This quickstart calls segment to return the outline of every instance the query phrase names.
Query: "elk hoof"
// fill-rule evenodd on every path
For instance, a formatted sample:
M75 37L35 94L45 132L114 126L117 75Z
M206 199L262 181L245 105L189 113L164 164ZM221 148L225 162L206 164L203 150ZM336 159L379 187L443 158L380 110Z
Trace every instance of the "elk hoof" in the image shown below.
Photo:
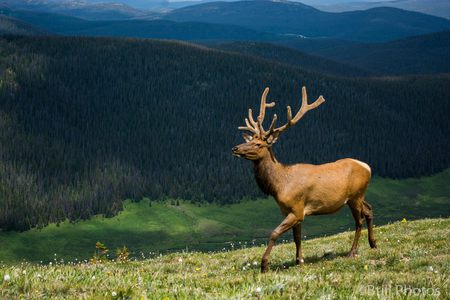
M261 273L265 273L267 272L269 268L268 267L268 261L264 261L264 259L261 264Z
M352 258L356 257L357 255L356 251L350 251L347 256L347 257Z
M304 260L302 257L301 259L297 258L296 261L296 265L299 265L304 264Z

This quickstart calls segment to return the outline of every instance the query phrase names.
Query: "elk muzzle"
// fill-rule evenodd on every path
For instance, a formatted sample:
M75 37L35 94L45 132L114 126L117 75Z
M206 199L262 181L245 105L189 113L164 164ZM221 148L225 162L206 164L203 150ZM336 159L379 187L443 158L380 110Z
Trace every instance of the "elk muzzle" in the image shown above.
M233 155L237 157L241 157L241 155L237 152L239 151L239 147L237 146L236 146L232 148Z

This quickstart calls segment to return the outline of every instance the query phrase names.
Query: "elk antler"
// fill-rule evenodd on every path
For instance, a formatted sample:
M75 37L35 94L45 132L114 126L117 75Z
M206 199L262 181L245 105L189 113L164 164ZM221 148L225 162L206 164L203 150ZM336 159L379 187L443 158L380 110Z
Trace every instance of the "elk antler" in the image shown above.
M255 133L259 137L265 140L271 135L276 132L279 134L297 123L303 116L306 112L317 107L322 104L326 100L321 95L316 101L311 104L307 104L307 96L306 89L304 86L302 89L302 104L299 110L296 115L292 119L292 111L290 106L287 106L287 123L281 127L275 128L275 124L277 120L277 116L275 113L268 131L265 131L263 127L263 123L265 116L265 111L267 107L271 108L275 106L275 102L267 103L266 100L269 91L269 87L265 89L261 97L260 113L258 117L256 123L254 120L252 110L250 107L248 113L249 117L245 119L246 126L241 126L237 128L240 130L244 130L249 131Z
M302 86L302 102L301 106L299 110L293 119L292 118L292 114L291 107L287 105L287 123L284 125L273 130L272 129L273 132L277 131L280 133L284 131L290 127L294 125L303 117L306 112L315 108L322 104L325 100L321 94L318 99L314 102L312 104L308 104L307 101L307 96L306 87Z
M246 130L252 132L261 137L266 136L268 132L265 131L263 127L263 123L265 116L265 112L266 108L271 108L275 106L275 102L267 103L266 99L269 92L268 86L264 91L261 97L260 112L256 122L253 117L253 113L251 108L249 108L248 113L248 118L245 119L246 126L241 126L237 128L240 130ZM276 120L276 116L275 114L271 127L272 128L274 124L274 120Z

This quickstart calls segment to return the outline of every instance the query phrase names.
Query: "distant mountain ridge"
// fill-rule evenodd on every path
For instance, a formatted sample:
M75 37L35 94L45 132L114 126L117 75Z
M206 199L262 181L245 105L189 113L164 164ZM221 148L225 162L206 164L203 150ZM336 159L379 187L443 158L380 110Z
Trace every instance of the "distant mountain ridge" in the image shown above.
M395 0L373 1L350 0L336 1L330 1L324 0L320 1L314 0L301 0L305 3L313 6L324 11L335 12L362 10L371 8L384 6L385 7L394 7L407 10L414 11L446 18L450 20L450 1L446 0Z
M29 24L13 18L1 15L0 16L0 35L48 35L49 32L31 25Z
M305 37L343 40L365 42L380 42L446 30L450 29L450 20L410 11L386 7L374 8L362 11L354 11L338 13L325 12L299 2L262 0L256 1L216 2L210 2L184 7L170 11L157 13L139 10L121 4L107 3L92 3L75 0L61 2L37 0L28 1L10 0L3 0L11 11L21 11L29 16L24 18L16 14L12 16L35 25L40 25L35 14L56 13L60 16L48 16L47 30L55 29L53 22L59 22L62 14L67 16L68 20L72 17L98 21L108 21L112 19L124 21L139 20L154 20L159 19L169 21L202 23L205 31L214 24L223 26L228 25L238 26L246 30L252 30L251 38L246 32L247 39L257 40L266 39L258 37L258 33L262 35L270 34L279 39L288 39ZM120 35L137 36L132 33L131 23L125 24L129 31L124 31L119 22L114 25L109 23L105 29L93 28L97 32L111 36L119 35L114 31L122 31ZM70 31L74 34L81 31L88 34L92 24L86 23L82 25L83 29L77 28L72 29L61 27L55 31L64 34ZM153 37L143 32L142 23L136 23L138 27L139 37ZM208 38L219 39L225 34L219 34L214 38L209 33ZM181 39L187 39L181 33L176 35ZM31 13L35 16L30 19ZM233 39L231 35L227 40ZM161 30L161 36L165 31Z
M165 19L153 20L147 20L89 21L78 18L51 13L17 10L13 10L7 7L0 7L0 14L8 18L2 23L4 29L3 34L52 34L82 36L109 36L184 40L209 45L219 45L226 50L235 51L285 63L297 65L301 64L304 69L331 75L344 76L353 76L367 74L380 75L429 74L450 72L450 49L448 45L450 41L449 31L440 32L405 38L394 41L379 43L362 43L332 39L320 38L304 38L263 32L236 25L192 22L177 22ZM276 46L270 46L269 43L286 46L300 51L295 51ZM16 25L20 23L19 27L11 25L11 18L15 18ZM21 26L27 28L28 32L17 30ZM237 40L243 43L228 44ZM316 56L307 58L304 53ZM329 59L324 61L321 57Z
M392 40L407 36L423 34L450 29L450 20L414 12L385 7L369 9L364 11L356 11L337 13L324 12L312 7L298 2L261 0L259 1L211 2L180 8L165 14L163 18L179 22L196 21L209 23L232 24L260 31L273 33L281 35L300 35L308 37L319 37L372 42Z
M148 17L150 13L142 10L137 9L120 2L103 2L93 3L88 1L78 0L46 1L48 0L29 0L25 1L21 0L1 0L0 2L9 7L16 9L27 10L37 12L57 13L90 20L120 20L146 16Z
M136 18L154 16L167 12L171 10L203 3L214 2L216 0L187 0L189 1L178 0L76 0L2 0L2 3L9 3L17 8L43 11L61 13L86 19L97 20ZM422 13L450 19L450 1L446 0L346 0L339 1L333 0L305 0L295 1L291 2L299 2L313 7L326 12L339 12L360 10L364 10L377 7L393 7ZM235 0L230 0L226 2L232 2Z
M65 35L100 36L110 36L167 39L190 40L219 40L223 41L238 40L270 40L275 38L275 35L268 33L263 33L250 29L235 25L221 24L209 24L198 22L176 22L162 19L154 20L117 20L89 21L74 17L51 13L18 10L14 10L9 8L3 8L0 12L4 15L19 19L32 25L37 27L44 28L50 32Z

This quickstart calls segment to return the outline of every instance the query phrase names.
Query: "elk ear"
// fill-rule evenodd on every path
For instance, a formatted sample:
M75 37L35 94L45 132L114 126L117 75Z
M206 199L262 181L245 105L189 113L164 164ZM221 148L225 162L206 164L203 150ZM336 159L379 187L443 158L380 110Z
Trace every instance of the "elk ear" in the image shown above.
M242 137L243 135L243 137L246 142L250 142L253 138L252 136L246 133L243 133Z
M279 131L275 131L267 138L266 142L270 145L274 144L277 140L279 136L280 132Z

